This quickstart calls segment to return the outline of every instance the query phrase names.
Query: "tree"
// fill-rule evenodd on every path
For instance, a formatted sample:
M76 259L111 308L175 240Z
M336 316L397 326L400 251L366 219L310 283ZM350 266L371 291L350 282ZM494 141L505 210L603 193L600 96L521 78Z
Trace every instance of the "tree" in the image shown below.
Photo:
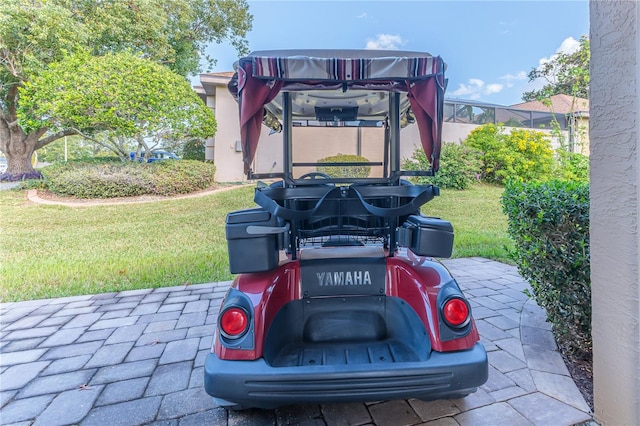
M215 133L216 125L213 113L201 100L185 79L163 66L127 52L98 56L77 54L50 65L30 81L24 83L19 90L20 103L17 113L19 125L26 133L36 133L44 128L54 132L63 132L69 129L95 141L111 149L124 159L128 158L129 152L123 149L119 143L122 138L134 138L149 156L151 147L148 142L163 138L210 137ZM95 138L96 133L103 138Z
M579 42L580 46L576 52L568 54L566 53L559 53L551 60L539 67L533 69L528 73L529 83L541 77L548 82L539 90L535 90L523 93L522 99L526 102L545 99L558 94L564 94L576 97L588 99L589 95L589 85L590 41L586 36L582 36Z
M59 126L55 128L31 125L29 131L22 128L17 114L23 101L19 89L45 71L54 63L60 63L83 51L98 56L127 50L147 59L163 65L184 76L200 71L202 66L213 63L211 59L204 57L204 49L210 43L219 43L228 39L241 55L247 51L245 36L251 28L252 19L245 0L2 0L0 4L0 150L7 156L8 168L3 178L14 180L38 176L29 161L34 151L66 135L77 134L78 129ZM40 117L49 123L56 121L51 117Z
M90 158L96 154L96 144L86 140L80 136L70 136L70 137L57 140L38 150L37 153L39 162L51 163L56 162L71 161L86 158Z

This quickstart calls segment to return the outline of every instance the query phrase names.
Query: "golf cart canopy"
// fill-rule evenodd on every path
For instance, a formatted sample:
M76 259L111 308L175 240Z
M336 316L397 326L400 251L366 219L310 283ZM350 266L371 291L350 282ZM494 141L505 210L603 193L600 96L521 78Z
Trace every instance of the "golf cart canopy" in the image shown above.
M361 121L384 121L391 120L417 123L422 146L431 163L433 173L437 171L441 142L444 94L446 83L444 74L446 66L440 57L420 52L361 50L280 50L276 51L258 51L240 59L234 76L229 85L229 89L239 102L244 171L249 175L259 140L263 121L270 127L279 130L285 120L337 121L350 122Z

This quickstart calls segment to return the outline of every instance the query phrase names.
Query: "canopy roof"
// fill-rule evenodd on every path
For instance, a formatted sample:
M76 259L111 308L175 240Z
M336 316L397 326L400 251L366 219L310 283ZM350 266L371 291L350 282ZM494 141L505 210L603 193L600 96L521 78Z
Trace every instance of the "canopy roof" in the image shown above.
M282 119L282 91L291 93L293 119L316 120L319 114L346 114L353 120L385 120L389 113L389 93L396 92L401 94L400 105L401 115L411 108L419 128L422 145L434 171L438 168L444 96L446 81L444 77L445 65L441 58L422 52L359 50L280 50L276 51L258 51L240 59L237 65L237 73L228 87L237 97L240 107L241 136L245 168L249 173L259 139L262 121L270 115Z

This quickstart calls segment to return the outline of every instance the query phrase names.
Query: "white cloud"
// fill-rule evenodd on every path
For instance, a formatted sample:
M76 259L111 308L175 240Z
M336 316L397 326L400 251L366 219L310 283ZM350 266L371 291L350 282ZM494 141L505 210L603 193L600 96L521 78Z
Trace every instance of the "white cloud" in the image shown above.
M489 95L494 93L498 93L502 91L504 87L502 84L497 83L494 83L487 85L484 94Z
M571 54L576 52L580 47L580 43L572 37L566 38L556 50L554 54L549 57L544 57L539 59L539 65L541 66L544 64L554 60L558 57L558 55L562 53L565 54Z
M374 50L399 50L405 43L401 36L397 35L385 34L379 34L373 39L368 39L366 44L365 49Z
M538 69L540 69L543 65L556 59L559 54L572 54L579 50L580 46L580 42L576 40L572 37L568 37L563 41L553 54L548 57L539 58L539 64ZM544 78L539 78L533 81L527 82L524 86L523 91L529 91L540 90L544 85L550 83ZM548 77L551 82L554 82L556 76L550 75Z
M504 81L507 88L510 88L514 86L516 81L517 82L522 81L526 81L528 77L526 72L524 71L518 71L517 73L513 74L510 73L500 77L498 79Z
M570 54L574 53L579 50L580 46L580 42L576 40L572 37L568 37L562 42L560 46L557 50L556 53L561 53Z
M501 92L504 88L504 85L499 83L494 83L486 84L482 79L472 78L467 81L467 84L461 83L457 89L451 92L451 95L455 97L464 97L471 100L481 99L479 98L484 95L489 95Z
M366 19L368 18L368 14L365 12L361 13L361 14L356 16L357 19Z

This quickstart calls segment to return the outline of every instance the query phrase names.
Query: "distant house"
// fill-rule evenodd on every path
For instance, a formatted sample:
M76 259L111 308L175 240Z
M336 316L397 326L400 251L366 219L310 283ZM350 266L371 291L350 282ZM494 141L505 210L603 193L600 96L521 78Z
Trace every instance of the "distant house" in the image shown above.
M589 100L562 94L552 96L546 101L533 101L512 105L513 108L531 111L538 111L548 113L563 114L566 118L568 126L568 137L567 146L574 152L578 152L587 155L589 154Z
M469 100L445 99L442 141L458 143L465 139L474 128L487 123L501 123L508 129L512 127L534 129L548 133L555 147L559 146L558 138L554 134L555 126L559 125L561 134L565 139L569 139L570 130L566 112L523 107L522 104L514 106L505 106L489 104ZM240 139L238 105L226 87L233 76L233 72L200 74L201 85L194 88L201 98L214 113L217 121L217 131L215 137L209 139L206 144L205 159L214 161L216 165L216 180L220 182L238 182L246 180L243 170L242 153ZM306 156L296 161L316 161L323 156L319 151L319 147L327 147L329 152L333 149L326 144L334 144L335 148L332 152L361 155L372 161L380 161L372 157L376 151L371 145L383 140L383 128L343 128L340 134L328 129L326 134L321 131L308 132L308 128L303 126L293 128L306 142L305 149L295 151ZM254 159L253 170L258 173L269 173L281 171L282 165L282 135L271 131L267 126L263 126L259 145ZM411 125L401 130L401 158L410 158L415 149L420 143L417 126ZM589 109L582 106L585 112Z

